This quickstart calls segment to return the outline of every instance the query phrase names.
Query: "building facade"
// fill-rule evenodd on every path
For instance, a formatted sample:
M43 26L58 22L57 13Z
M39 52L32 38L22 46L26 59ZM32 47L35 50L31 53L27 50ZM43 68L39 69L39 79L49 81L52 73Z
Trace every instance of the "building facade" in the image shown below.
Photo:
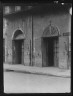
M49 5L39 6L25 6L27 7L19 6L4 6L3 11L4 9L3 22L3 54L3 59L5 63L16 64L23 64L26 66L30 66L47 67L56 67L69 69L71 66L71 14L69 13L70 7L71 9L71 4L57 5L51 4L47 4Z

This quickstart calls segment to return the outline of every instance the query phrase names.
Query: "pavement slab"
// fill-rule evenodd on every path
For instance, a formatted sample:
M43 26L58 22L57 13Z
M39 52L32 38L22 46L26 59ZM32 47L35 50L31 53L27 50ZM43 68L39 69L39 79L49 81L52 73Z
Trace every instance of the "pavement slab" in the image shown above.
M36 74L45 75L57 76L61 77L65 77L70 78L71 76L71 70L69 69L62 69L55 67L40 67L30 66L26 66L17 64L13 65L15 64L4 64L3 68L5 69L3 70L11 70L15 71L24 72Z

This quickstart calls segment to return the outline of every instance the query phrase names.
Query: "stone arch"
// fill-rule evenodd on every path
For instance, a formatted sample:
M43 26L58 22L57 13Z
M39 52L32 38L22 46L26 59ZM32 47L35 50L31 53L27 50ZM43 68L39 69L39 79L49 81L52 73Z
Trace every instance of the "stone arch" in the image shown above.
M50 24L45 28L45 30L43 32L42 37L46 37L55 36L59 36L60 35L60 31L58 27L54 25Z
M19 39L25 39L25 37L23 31L19 29L18 29L13 33L12 38L12 40Z

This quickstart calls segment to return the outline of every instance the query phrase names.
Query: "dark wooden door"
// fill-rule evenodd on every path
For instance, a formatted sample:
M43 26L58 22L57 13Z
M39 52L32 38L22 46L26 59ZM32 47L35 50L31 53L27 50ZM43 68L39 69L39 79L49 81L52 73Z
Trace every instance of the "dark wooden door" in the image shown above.
M42 37L42 66L45 67L46 67L46 42L45 37Z
M16 64L22 64L23 62L22 57L23 59L22 55L23 57L22 53L23 55L22 51L23 53L23 40L14 40L13 43L13 63Z
M15 64L16 64L16 51L15 40L12 40L12 63Z
M46 45L47 49L47 63L46 61L47 65L48 66L53 66L54 64L54 59L53 48L54 50L53 43L54 43L52 38L47 38L47 42L46 40L47 44L47 47Z
M58 37L55 37L54 40L54 66L57 67L58 67L59 61L59 42Z

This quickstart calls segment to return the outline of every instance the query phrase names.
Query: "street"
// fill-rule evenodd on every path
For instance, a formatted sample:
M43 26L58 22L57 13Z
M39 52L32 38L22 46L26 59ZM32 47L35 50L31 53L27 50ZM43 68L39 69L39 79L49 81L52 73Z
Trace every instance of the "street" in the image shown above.
M63 93L67 92L66 93L71 91L71 86L70 82L71 84L71 79L69 78L56 77L52 76L42 75L31 74L16 72L9 71L7 72L4 71L4 93Z

